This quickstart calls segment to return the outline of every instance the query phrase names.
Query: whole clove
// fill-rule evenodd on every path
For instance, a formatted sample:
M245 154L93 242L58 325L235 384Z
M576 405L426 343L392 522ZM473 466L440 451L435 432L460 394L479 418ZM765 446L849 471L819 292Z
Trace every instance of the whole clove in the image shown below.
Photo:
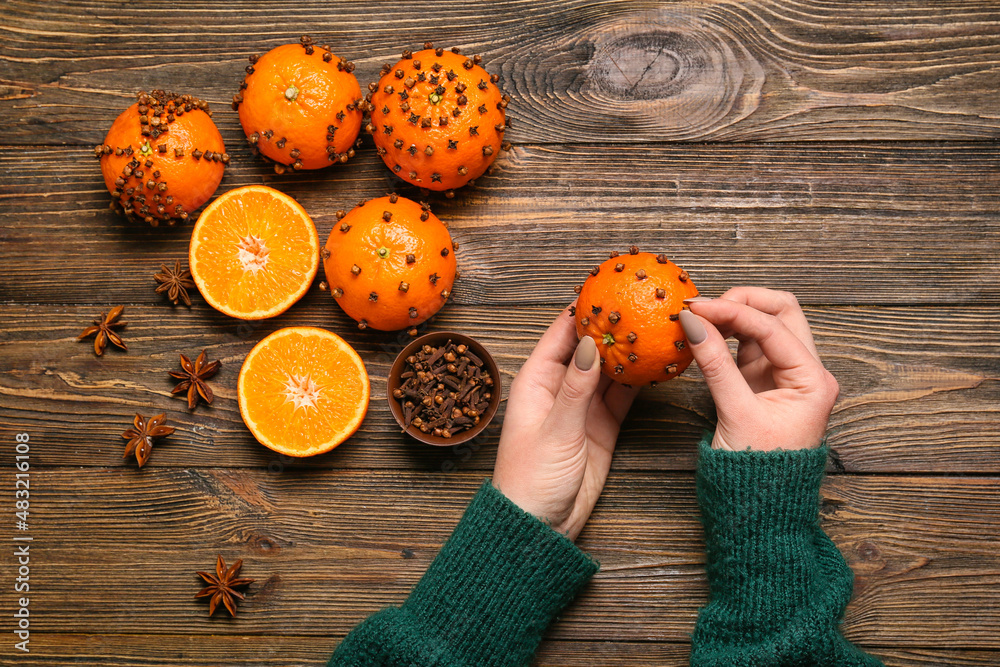
M413 426L424 433L446 438L453 437L479 424L483 414L490 404L494 382L482 359L465 345L448 340L443 346L426 345L406 358L400 386L391 393L402 407L405 430Z

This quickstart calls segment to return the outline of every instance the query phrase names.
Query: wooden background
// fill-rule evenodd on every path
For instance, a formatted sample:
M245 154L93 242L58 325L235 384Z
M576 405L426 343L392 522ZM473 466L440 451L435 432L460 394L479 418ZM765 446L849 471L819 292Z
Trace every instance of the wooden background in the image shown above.
M823 358L843 386L829 434L834 452L823 494L824 525L858 575L845 634L893 666L1000 664L1000 133L1000 4L986 0L947 1L789 0L666 2L246 2L37 2L5 0L0 9L0 494L0 564L0 663L7 665L322 665L342 636L369 613L402 600L427 566L493 462L498 428L474 451L432 450L401 438L384 403L385 373L399 343L395 335L360 331L317 289L279 319L247 325L220 315L195 296L193 309L175 308L153 292L152 275L162 263L186 257L189 228L147 230L113 215L92 149L137 89L163 87L208 98L233 160L220 189L265 182L299 199L326 238L338 209L391 190L419 196L393 179L370 145L346 166L280 177L250 155L230 101L248 57L308 33L354 62L363 86L402 51L429 40L479 53L510 95L515 148L478 187L431 203L461 245L455 298L429 328L456 328L478 337L494 352L508 383L547 324L573 296L571 288L607 251L631 245L667 253L713 296L738 283L793 290L807 309ZM579 544L603 562L603 570L550 632L536 663L545 667L685 665L695 614L707 596L692 474L696 439L714 420L709 396L694 367L683 378L643 393L623 432L609 485ZM239 417L234 387L241 361L256 341L277 328L301 324L329 327L357 347L372 374L372 407L358 436L329 455L306 461L285 460L254 442ZM31 436L31 654L13 651L13 436ZM207 617L194 570L210 568L217 554L245 559L244 574L256 579L237 619ZM192 413L169 393L179 354L203 350L223 361L214 406ZM121 434L134 413L166 413L178 432L158 444L146 468L121 460ZM126 303L128 354L112 348L100 359L74 337L98 312Z

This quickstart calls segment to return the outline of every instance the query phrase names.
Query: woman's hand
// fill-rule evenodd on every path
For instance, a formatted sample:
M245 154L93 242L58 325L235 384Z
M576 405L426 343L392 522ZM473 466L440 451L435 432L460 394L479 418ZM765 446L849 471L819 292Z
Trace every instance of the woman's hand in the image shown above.
M793 294L752 287L735 287L716 299L695 299L686 301L692 311L681 311L680 321L716 404L718 415L718 424L712 444L713 448L740 451L747 449L766 451L776 449L791 450L818 447L823 440L830 414L839 393L837 381L822 365L806 318ZM735 362L725 339L733 336L740 342Z
M567 308L561 313L540 340L510 387L492 484L518 506L549 524L556 530L575 540L588 519L602 490L608 473L620 426L638 390L611 381L601 374L596 345L589 335L577 342L574 319Z

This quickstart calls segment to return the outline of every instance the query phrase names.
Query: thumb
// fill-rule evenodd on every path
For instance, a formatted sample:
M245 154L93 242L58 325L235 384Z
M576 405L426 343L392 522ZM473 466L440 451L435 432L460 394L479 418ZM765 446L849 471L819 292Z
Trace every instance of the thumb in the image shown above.
M584 432L590 404L598 386L601 374L596 343L590 336L584 335L579 342L573 357L567 368L563 382L557 393L554 404L547 420L548 425L569 437Z
M695 359L704 377L718 410L722 411L752 398L753 393L740 372L725 340L713 324L707 320L685 309L680 311L679 319Z

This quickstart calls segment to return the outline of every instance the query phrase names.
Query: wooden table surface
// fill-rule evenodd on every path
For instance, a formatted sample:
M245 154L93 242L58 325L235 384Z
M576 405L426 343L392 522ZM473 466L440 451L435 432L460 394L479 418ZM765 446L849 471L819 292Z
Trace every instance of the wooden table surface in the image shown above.
M385 377L400 338L358 328L317 288L281 318L248 324L220 315L195 295L193 308L173 307L152 290L159 264L186 257L190 227L151 230L113 215L92 149L138 89L167 88L209 99L232 160L219 191L262 182L291 194L312 214L324 241L339 209L392 190L420 197L391 177L369 140L346 166L280 177L252 155L229 103L250 56L309 33L354 62L363 86L402 51L429 40L480 54L510 95L513 149L476 188L430 200L461 246L455 297L427 329L455 328L482 339L501 364L506 386L583 275L610 250L630 246L666 252L711 296L743 283L792 290L804 305L824 360L843 386L829 431L833 454L822 496L823 524L856 572L855 595L844 622L847 637L894 665L1000 665L1000 108L1000 3L987 1L747 0L684 2L366 2L48 2L4 0L0 13L0 502L2 508L0 662L5 665L322 665L341 637L369 613L402 600L428 565L493 462L498 428L473 452L423 447L399 435L384 401ZM548 634L537 665L685 665L696 611L706 598L701 536L693 490L696 439L714 420L712 403L696 367L679 379L643 393L624 428L608 487L578 544L602 562L602 571ZM359 434L331 454L302 462L282 458L256 443L241 421L234 390L240 363L262 336L287 325L320 325L343 335L363 356L372 380L372 404ZM211 568L219 552L256 580L236 619L208 616L194 571ZM222 361L214 405L191 412L169 393L178 356L202 351ZM165 413L178 432L159 443L145 469L122 459L122 432L135 412ZM111 349L99 358L75 337L96 314L125 303L129 352ZM15 536L30 536L30 654L15 650ZM14 530L15 436L30 434L29 530Z

